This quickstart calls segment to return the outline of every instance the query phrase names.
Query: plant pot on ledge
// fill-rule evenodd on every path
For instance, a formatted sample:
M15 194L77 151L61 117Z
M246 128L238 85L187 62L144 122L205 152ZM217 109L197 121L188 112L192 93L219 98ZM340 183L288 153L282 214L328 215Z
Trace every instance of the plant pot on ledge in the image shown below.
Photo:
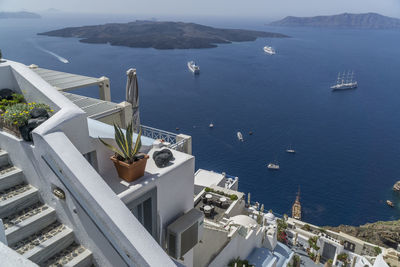
M129 164L123 161L118 160L116 156L115 155L109 158L113 161L113 162L116 169L119 177L124 180L128 182L132 182L140 178L144 175L145 169L147 163L148 155L144 155L144 158L140 159L136 161L131 164Z
M113 161L119 177L123 179L128 182L134 181L138 179L144 175L147 160L150 156L139 153L141 146L141 134L142 132L140 128L137 138L134 144L133 141L133 127L131 122L128 126L126 130L126 135L123 131L120 126L114 124L115 138L115 142L117 143L117 147L107 143L99 137L99 139L105 146L115 153L110 159Z

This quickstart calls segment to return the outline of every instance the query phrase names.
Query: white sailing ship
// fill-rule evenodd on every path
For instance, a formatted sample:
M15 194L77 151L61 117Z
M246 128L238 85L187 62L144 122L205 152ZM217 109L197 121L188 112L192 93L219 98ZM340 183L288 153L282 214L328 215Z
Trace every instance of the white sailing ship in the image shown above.
M357 88L358 84L357 81L354 81L354 71L351 72L351 74L350 71L346 73L344 72L341 74L340 72L338 75L337 81L335 85L331 86L331 89L336 90L343 90Z

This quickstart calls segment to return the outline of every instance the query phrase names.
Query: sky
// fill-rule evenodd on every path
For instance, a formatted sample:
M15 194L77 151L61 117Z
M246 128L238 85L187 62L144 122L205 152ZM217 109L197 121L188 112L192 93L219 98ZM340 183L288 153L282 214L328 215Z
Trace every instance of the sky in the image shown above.
M400 0L243 0L130 0L30 0L0 0L0 11L19 11L24 10L28 11L41 12L53 8L65 12L111 14L117 14L119 13L137 15L160 16L197 16L240 17L279 18L290 15L297 16L331 15L346 12L353 13L376 12L385 15L400 18Z

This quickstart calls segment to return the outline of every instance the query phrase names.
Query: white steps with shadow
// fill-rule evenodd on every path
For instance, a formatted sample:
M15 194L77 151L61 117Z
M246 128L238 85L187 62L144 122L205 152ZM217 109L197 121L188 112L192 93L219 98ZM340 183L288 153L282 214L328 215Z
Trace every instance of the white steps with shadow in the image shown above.
M41 202L38 189L29 184L26 184L24 173L20 170L13 166L6 151L0 149L0 218L3 222L6 236L9 247L13 249L24 257L41 266L57 266L84 267L93 266L93 260L92 253L82 246L77 244L74 235L73 230L59 222L55 210L49 206Z

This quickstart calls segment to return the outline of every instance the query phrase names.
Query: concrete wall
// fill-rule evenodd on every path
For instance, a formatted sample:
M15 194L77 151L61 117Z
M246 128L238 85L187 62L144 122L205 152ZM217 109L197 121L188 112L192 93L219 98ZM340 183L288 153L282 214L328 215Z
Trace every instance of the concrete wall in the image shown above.
M194 251L194 267L205 267L212 258L216 256L215 254L219 252L219 251L225 244L228 240L227 232L214 229L206 228L205 226L203 233L203 240L210 241L206 243L200 243L195 246Z
M140 197L154 188L157 187L157 214L159 227L158 232L159 239L157 240L160 244L162 248L166 248L166 230L167 226L194 207L193 199L194 181L194 157L178 151L171 150L175 158L187 158L182 162L178 163L174 163L174 168L153 179L145 186L128 195L124 195L121 199L126 204ZM193 252L192 250L183 256L185 265L189 267L193 265ZM154 149L148 152L150 158L152 158L152 154L155 150Z
M232 237L229 243L221 252L209 265L209 267L220 267L227 266L230 260L240 257L242 259L246 259L250 254L255 247L260 247L262 240L262 232L255 230L249 230L249 231L246 237L244 237L237 233Z
M239 199L232 202L232 203L225 213L225 217L227 217L227 218L242 214L245 207L245 202L243 199Z
M15 79L15 77L13 76L11 67L8 64L4 63L0 63L0 89L4 89L7 88L20 93L20 91Z

